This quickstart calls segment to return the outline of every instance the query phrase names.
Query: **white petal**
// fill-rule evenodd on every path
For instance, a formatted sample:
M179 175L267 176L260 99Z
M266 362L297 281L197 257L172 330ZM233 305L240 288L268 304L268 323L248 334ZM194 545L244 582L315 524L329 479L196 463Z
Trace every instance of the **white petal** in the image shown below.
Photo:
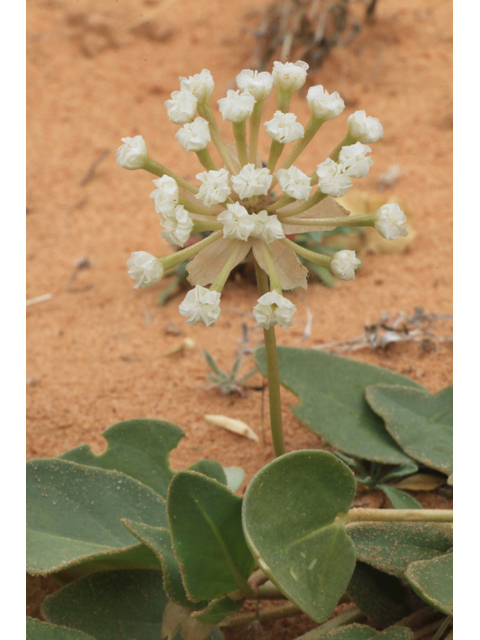
M293 249L286 246L279 240L268 245L269 250L273 253L274 264L283 290L291 290L299 287L305 289L307 288L307 280L308 270L299 261ZM263 256L263 252L260 245L265 244L262 240L253 239L252 244L253 254L259 265L268 274L268 269Z
M230 255L240 243L243 247L238 256L234 266L236 266L246 257L251 246L251 242L235 241L228 239L222 238L201 250L187 266L188 279L191 284L205 286L213 282L222 269Z
M344 216L348 216L350 212L338 203L334 198L327 196L321 202L304 212L287 219L293 221L297 219L319 219ZM284 226L284 231L286 235L316 231L326 231L335 229L337 227L329 226L321 226L291 225L289 224ZM282 213L301 205L305 201L298 201L284 207L280 210Z

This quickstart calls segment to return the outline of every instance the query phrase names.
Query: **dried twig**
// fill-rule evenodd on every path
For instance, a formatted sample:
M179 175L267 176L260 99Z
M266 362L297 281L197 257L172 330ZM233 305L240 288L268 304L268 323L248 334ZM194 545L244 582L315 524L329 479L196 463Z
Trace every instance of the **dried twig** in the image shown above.
M26 300L26 305L27 307L32 306L39 303L51 300L53 298L53 294L45 294L41 296Z
M109 149L105 149L93 162L83 177L80 181L80 185L83 186L89 182L93 176L95 172L104 159L109 155L110 151Z

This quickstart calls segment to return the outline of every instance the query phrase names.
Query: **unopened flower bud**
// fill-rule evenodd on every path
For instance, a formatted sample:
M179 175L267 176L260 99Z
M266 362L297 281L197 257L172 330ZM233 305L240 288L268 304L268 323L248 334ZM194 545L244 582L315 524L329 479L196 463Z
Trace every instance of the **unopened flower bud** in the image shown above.
M139 251L137 252L133 252L127 262L129 272L131 279L137 281L133 288L145 288L153 285L159 282L163 276L164 270L160 260L151 254L143 251Z
M246 241L252 233L255 225L254 218L244 207L237 202L233 204L228 204L226 212L225 210L217 216L217 220L223 224L223 234L224 238L232 238Z
M187 294L184 300L179 307L180 314L187 318L187 323L196 325L201 322L205 323L207 327L217 321L220 314L220 293L206 288L196 284L194 289L190 290Z
M335 197L341 197L345 195L352 185L351 178L342 170L342 166L338 164L329 158L327 158L324 162L318 165L316 171L318 178L318 188L323 193Z
M301 60L294 63L289 62L283 63L275 60L273 67L272 75L273 77L273 82L278 91L290 93L300 89L305 83L309 65Z
M251 95L258 101L263 100L271 92L273 84L273 79L270 73L254 71L249 69L244 69L237 75L236 80L238 88L243 91L247 91Z
M144 167L145 163L149 159L146 143L141 135L138 135L132 138L128 137L120 139L125 143L116 150L116 159L118 164L122 167L131 170L139 169Z
M175 135L180 144L185 150L197 152L206 149L211 140L209 125L205 119L201 117L197 117L192 123L185 124Z
M263 295L257 300L257 304L253 309L253 313L258 325L264 329L268 329L277 324L285 329L292 325L291 319L296 310L296 306L290 301L276 291L272 291Z
M345 107L345 104L343 100L337 92L330 94L320 84L309 88L306 99L309 107L314 117L323 120L328 120L341 114Z
M298 200L307 199L309 196L312 188L311 183L311 178L305 174L295 166L292 166L287 169L279 169L275 174L282 189L285 194Z
M407 222L407 218L397 203L384 204L375 214L374 223L375 228L381 236L388 240L393 240L401 236L407 236L408 232L406 227L401 225Z
M265 243L269 244L277 240L284 238L285 234L281 223L278 219L276 215L269 215L266 210L263 210L258 213L250 215L254 220L254 227L251 236L262 239Z
M297 140L304 137L304 128L302 124L296 121L297 117L294 113L284 113L281 111L276 111L271 121L263 123L266 129L266 133L274 140L282 144L286 144Z
M349 137L362 143L373 143L383 138L383 128L378 118L367 116L365 110L360 110L349 116L347 123Z
M240 91L228 90L227 93L227 97L218 100L219 109L224 120L236 123L239 123L244 121L251 116L255 103L255 98L246 91L240 94Z
M161 217L161 223L165 230L161 232L161 237L165 238L169 243L183 247L189 238L194 224L188 211L182 205L178 205L175 209Z
M153 191L151 193L149 197L154 201L156 212L160 214L166 214L173 210L177 206L179 198L179 191L177 182L171 177L164 175L164 176L152 181L157 188Z
M233 188L242 199L260 195L267 195L273 179L273 177L267 168L256 169L254 164L246 164L237 175L231 177Z
M188 78L184 77L180 77L181 84L181 88L190 91L195 96L199 103L206 103L210 98L214 90L215 84L212 76L209 70L203 69L201 73L193 75Z
M337 252L332 259L330 266L332 273L337 277L344 280L350 280L355 278L355 271L362 262L356 257L355 251L349 250L342 250Z
M353 178L364 178L368 175L370 167L373 163L372 159L366 155L372 151L371 148L359 142L352 145L342 147L339 156L338 162L343 172Z
M196 198L202 201L204 205L208 207L225 202L231 191L229 180L230 174L226 169L223 168L217 171L213 170L196 174L197 179L201 180L202 184L196 197Z
M168 116L171 121L176 124L181 125L191 122L195 115L197 108L198 101L194 94L187 90L182 90L180 91L174 91L171 95L171 99L165 101Z

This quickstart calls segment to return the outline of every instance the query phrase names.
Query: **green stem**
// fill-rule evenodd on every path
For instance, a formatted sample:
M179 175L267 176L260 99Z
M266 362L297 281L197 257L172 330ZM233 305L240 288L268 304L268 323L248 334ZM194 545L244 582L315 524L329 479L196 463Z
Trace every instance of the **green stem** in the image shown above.
M237 173L234 166L233 161L223 141L217 124L213 112L208 104L198 104L198 112L209 124L211 137L219 153L222 158L227 169L232 175L236 175Z
M239 159L241 166L245 166L248 162L247 152L246 135L246 121L238 123L232 123L233 127L233 131L236 143Z
M296 144L282 165L282 168L287 169L291 166L311 141L323 123L323 120L316 118L312 116L305 128L304 135Z
M283 195L273 202L268 206L266 207L266 211L269 212L274 211L283 207L295 201L295 199L287 195Z
M225 264L220 273L211 285L210 290L214 291L221 292L232 270L233 269L241 251L243 250L244 246L243 241L235 240L231 240L232 249L228 258Z
M279 212L278 217L281 219L282 223L284 219L297 215L304 212L308 210L320 202L328 196L323 193L318 189L304 204L303 204L291 209L285 213Z
M311 251L288 239L289 238L284 238L280 240L284 245L288 247L307 260L319 266L329 268L332 258L322 254Z
M296 638L296 640L316 640L325 635L328 631L348 624L360 622L366 619L366 615L359 609L355 607L337 616L318 627ZM373 628L371 632L374 632Z
M186 190L191 192L195 194L198 193L199 189L198 187L192 185L172 172L162 165L154 160L150 158L148 158L143 168L153 174L159 177L163 177L165 175L175 179L178 185Z
M407 522L453 522L453 510L427 509L382 509L360 508L355 508L350 510L346 515L345 522L347 524L354 522L369 521Z
M374 222L375 214L366 214L364 215L358 215L332 218L308 219L303 219L295 218L295 220L287 219L282 219L282 224L289 225L320 226L327 226L358 227L373 226Z
M442 637L444 633L450 625L452 621L452 616L447 616L436 632L432 640L441 640Z
M349 146L355 144L356 140L353 138L347 133L347 134L343 140L335 147L328 157L333 160L336 161L338 160L339 154L343 146Z
M200 162L207 171L214 170L214 171L219 170L215 163L210 153L207 148L203 149L203 150L196 152L196 154Z
M276 164L282 153L285 145L275 140L272 140L267 165L268 170L273 174L275 170Z
M444 621L436 621L426 626L413 634L413 640L420 640L430 635L438 630L442 625Z
M175 253L160 259L160 260L165 271L177 266L182 262L198 253L199 251L208 246L217 240L223 235L222 231L216 231L206 238L180 251L175 252Z
M280 381L277 350L274 326L268 329L264 329L264 335L266 354L268 385L269 394L270 416L271 430L273 443L275 454L278 458L286 452L283 430L280 389ZM255 267L258 289L260 297L269 291L267 274L263 271L255 260Z
M218 215L222 211L218 211L218 212L198 203L193 202L185 198L179 197L179 204L183 205L185 209L192 213L213 217Z
M288 92L278 91L276 110L284 113L288 113L290 101L291 99L292 93Z
M215 231L224 229L221 223L212 222L208 222L193 220L194 225L191 233L200 233L208 231Z
M303 613L297 606L290 604L260 611L258 613L249 613L237 615L234 617L225 619L219 626L222 627L234 628L248 625L257 620L260 622L264 622L302 614Z
M250 119L250 135L249 158L249 162L256 166L257 152L259 133L261 122L262 111L263 105L263 100L260 100L255 103L251 118Z

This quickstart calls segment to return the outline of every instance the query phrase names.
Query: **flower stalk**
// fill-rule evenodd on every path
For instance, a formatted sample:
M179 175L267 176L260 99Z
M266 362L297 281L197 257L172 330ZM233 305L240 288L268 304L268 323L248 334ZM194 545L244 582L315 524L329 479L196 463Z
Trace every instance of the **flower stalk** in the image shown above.
M238 153L241 166L245 166L248 162L247 150L246 137L246 122L245 120L241 122L233 122L233 131L237 148Z
M211 137L228 171L233 175L237 174L231 157L222 139L216 120L212 111L208 104L198 104L198 110L200 114L209 124Z

